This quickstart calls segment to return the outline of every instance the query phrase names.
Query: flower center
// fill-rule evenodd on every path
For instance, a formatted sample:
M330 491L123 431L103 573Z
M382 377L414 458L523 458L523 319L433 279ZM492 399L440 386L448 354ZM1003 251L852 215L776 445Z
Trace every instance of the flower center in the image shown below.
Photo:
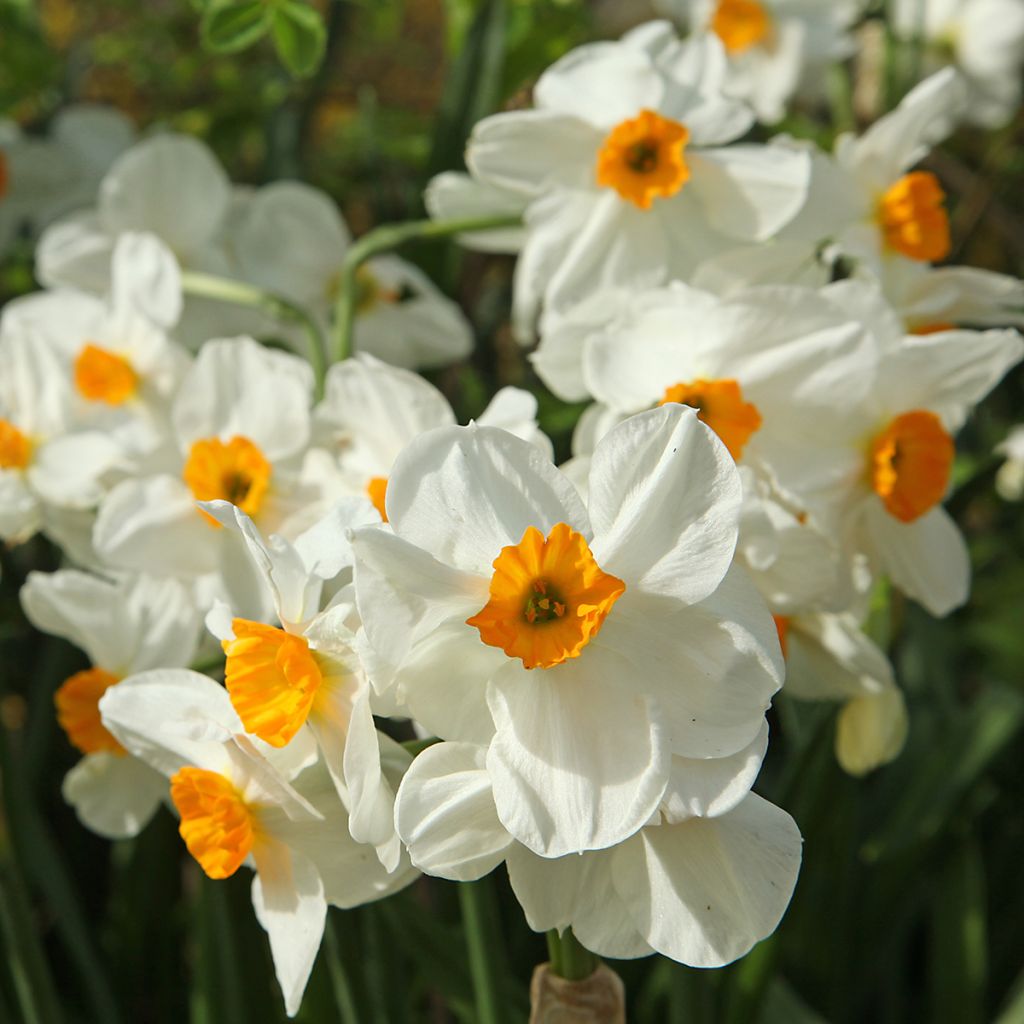
M211 879L224 879L234 874L252 849L255 832L252 812L234 785L219 773L193 767L183 767L170 778L170 796L180 815L179 831L190 853Z
M738 54L764 41L771 30L771 19L763 4L754 0L719 0L711 21L711 29L722 41L727 52L731 54Z
M871 486L882 500L888 512L906 524L913 521L942 501L947 488L955 451L952 438L943 428L937 416L929 411L915 410L896 417L871 443Z
M0 469L25 469L31 461L32 449L32 443L20 430L7 420L0 418Z
M688 383L678 383L667 388L659 405L677 403L696 408L699 418L717 434L735 460L739 460L744 447L750 438L762 425L762 418L756 405L744 401L741 387L736 379L720 379L714 380L698 379Z
M103 669L94 667L76 673L65 680L55 693L54 698L58 722L72 744L84 754L106 751L119 755L126 753L123 747L103 725L98 705L101 698L108 688L119 681L118 677Z
M121 405L135 394L139 382L137 374L126 358L87 342L77 357L74 368L75 384L80 394L88 400L104 402L110 405Z
M372 503L379 513L383 522L388 523L388 517L386 511L385 501L388 482L388 477L374 477L369 480L366 487L366 491Z
M596 171L597 185L613 188L624 198L642 209L649 209L656 197L669 197L677 193L691 175L683 156L683 150L689 138L689 131L684 125L663 117L654 111L645 109L637 117L623 121L610 131L598 153Z
M614 603L626 589L623 581L600 570L584 537L564 523L555 524L546 540L536 527L529 527L518 545L504 547L494 563L488 604L466 623L478 629L483 643L500 648L510 657L520 658L525 668L550 668L578 655L597 633Z
M878 204L877 219L882 229L886 245L891 249L914 260L932 262L941 260L949 254L951 247L949 220L944 204L945 195L935 175L929 172L918 171L908 174L901 178L882 195Z
M193 442L183 470L183 478L198 501L227 500L250 516L257 515L268 488L272 469L271 465L257 446L246 437L236 436L226 443L214 437ZM212 517L207 516L210 522L219 526Z
M260 623L238 618L233 620L234 639L222 642L226 658L225 683L233 705L247 731L276 747L286 746L306 721L323 678L320 668L304 637L290 634L281 629Z

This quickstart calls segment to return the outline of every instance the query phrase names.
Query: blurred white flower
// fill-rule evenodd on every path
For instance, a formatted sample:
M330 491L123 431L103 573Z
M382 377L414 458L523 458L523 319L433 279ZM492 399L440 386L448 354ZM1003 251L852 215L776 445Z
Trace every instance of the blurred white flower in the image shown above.
M1018 425L1013 428L1005 439L996 447L996 454L1004 456L1006 461L999 468L996 478L996 488L1001 497L1009 501L1019 500L1024 494L1024 425Z

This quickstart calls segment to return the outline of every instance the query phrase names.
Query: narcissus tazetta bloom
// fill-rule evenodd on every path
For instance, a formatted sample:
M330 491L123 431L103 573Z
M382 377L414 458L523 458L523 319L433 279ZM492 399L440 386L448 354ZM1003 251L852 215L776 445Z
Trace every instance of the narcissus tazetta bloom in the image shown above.
M375 685L389 689L422 726L440 737L488 744L487 767L494 784L499 817L512 835L544 857L611 846L638 830L664 797L674 754L714 769L715 761L743 749L758 735L770 697L781 683L778 643L770 616L741 570L731 569L741 497L739 475L727 450L688 408L667 406L633 418L612 431L594 452L586 509L573 485L533 447L502 431L480 427L435 429L410 445L396 463L387 492L388 525L354 531L357 602L377 664L372 675Z

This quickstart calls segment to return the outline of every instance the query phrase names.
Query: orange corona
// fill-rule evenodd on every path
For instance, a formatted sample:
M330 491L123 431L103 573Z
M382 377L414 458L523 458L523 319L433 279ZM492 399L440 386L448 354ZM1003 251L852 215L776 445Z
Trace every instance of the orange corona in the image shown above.
M100 668L94 667L71 675L56 691L54 698L58 722L72 744L85 755L105 751L120 755L125 753L124 748L103 725L98 705L100 700L108 688L118 682L118 678L109 672Z
M766 40L771 32L771 18L763 4L754 0L719 0L711 21L711 29L721 40L728 53L734 55L741 53Z
M383 521L388 522L385 500L388 481L388 477L373 477L369 481L366 487L366 491L372 503L379 513Z
M946 493L955 452L953 440L934 413L922 410L915 410L896 417L873 440L870 453L871 484L890 514L904 523L912 522L941 502Z
M942 260L949 254L951 246L949 220L944 204L945 195L935 175L929 172L913 172L902 177L883 194L879 201L877 215L888 248L913 260L929 262Z
M226 443L214 437L193 442L183 470L183 478L197 500L206 501L221 499L229 501L250 516L257 515L268 489L272 470L271 465L256 445L246 437L236 436ZM212 524L219 526L211 517L207 517Z
M228 779L217 773L193 767L183 767L170 779L170 796L180 816L179 831L190 853L211 879L228 878L237 871L252 849L255 831L252 813L239 792Z
M744 401L741 387L735 379L722 379L714 380L698 379L692 382L675 384L667 388L660 404L677 403L696 408L699 419L710 427L725 445L735 460L739 460L746 444L750 438L762 425L762 418L756 404Z
M84 346L75 361L74 374L76 388L86 400L102 402L111 405L123 404L134 395L138 387L138 376L127 359L115 353L89 343Z
M620 196L644 210L650 209L655 198L675 195L689 179L690 173L683 156L683 150L689 138L689 131L684 125L666 118L651 110L643 110L637 117L621 122L607 136L598 154L596 172L597 184L615 189Z
M613 605L626 589L623 581L600 570L584 537L564 523L554 525L546 540L537 528L529 526L518 545L504 547L494 563L488 604L477 614L466 623L478 629L483 643L500 648L510 657L521 659L525 668L550 668L578 655L600 629Z
M27 468L31 460L32 452L32 444L28 437L9 421L0 418L0 469L10 469L21 470Z

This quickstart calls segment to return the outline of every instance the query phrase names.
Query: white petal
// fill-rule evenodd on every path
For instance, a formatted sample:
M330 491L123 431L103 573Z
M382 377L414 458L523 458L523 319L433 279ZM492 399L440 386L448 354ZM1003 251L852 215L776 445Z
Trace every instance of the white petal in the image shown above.
M589 481L589 504L595 535L592 551L600 567L626 581L627 586L674 596L688 603L700 601L716 588L730 565L736 544L742 488L735 464L723 445L690 408L668 405L625 421L605 436L595 451ZM673 509L671 517L664 514L665 508Z
M110 281L110 272L114 241L102 228L95 213L89 212L71 216L49 227L42 235L35 251L36 274L40 282L48 287L62 286L82 289L98 295L107 291Z
M517 662L510 662L488 683L488 701L497 731L486 758L500 821L519 841L541 856L552 857L612 846L637 831L656 809L667 782L668 760L664 740L643 697L629 691L632 666L609 652L586 648L582 656L550 669L526 670Z
M513 840L498 820L490 779L485 768L485 749L471 744L444 742L430 747L416 757L401 784L395 809L395 822L403 842L408 846L413 863L426 873L459 881L469 881L482 877L502 862Z
M124 452L112 437L98 432L83 432L63 436L43 443L35 450L33 460L27 471L30 484L44 501L61 507L76 508L93 508L100 502L104 493L103 477L124 463Z
M734 961L774 931L792 895L801 859L801 836L791 816L752 793L730 813L714 818L693 818L679 824L646 828L639 839L616 851L613 869L616 888L629 906L637 929L655 950L679 962L698 967L717 967Z
M430 180L424 192L424 204L432 219L440 220L493 217L491 216L521 216L525 208L527 199L522 193L475 180L469 175L457 172L443 172ZM468 248L483 252L516 253L522 246L525 237L522 228L514 227L485 231L468 232L457 236L459 242Z
M95 833L109 839L129 838L138 834L148 823L169 790L164 776L134 757L102 751L84 756L66 775L62 787L62 796L73 807L81 823Z
M168 329L176 324L181 314L183 298L180 269L174 255L155 235L130 232L119 237L113 253L111 272L111 299L115 308L128 308L139 313L161 327Z

